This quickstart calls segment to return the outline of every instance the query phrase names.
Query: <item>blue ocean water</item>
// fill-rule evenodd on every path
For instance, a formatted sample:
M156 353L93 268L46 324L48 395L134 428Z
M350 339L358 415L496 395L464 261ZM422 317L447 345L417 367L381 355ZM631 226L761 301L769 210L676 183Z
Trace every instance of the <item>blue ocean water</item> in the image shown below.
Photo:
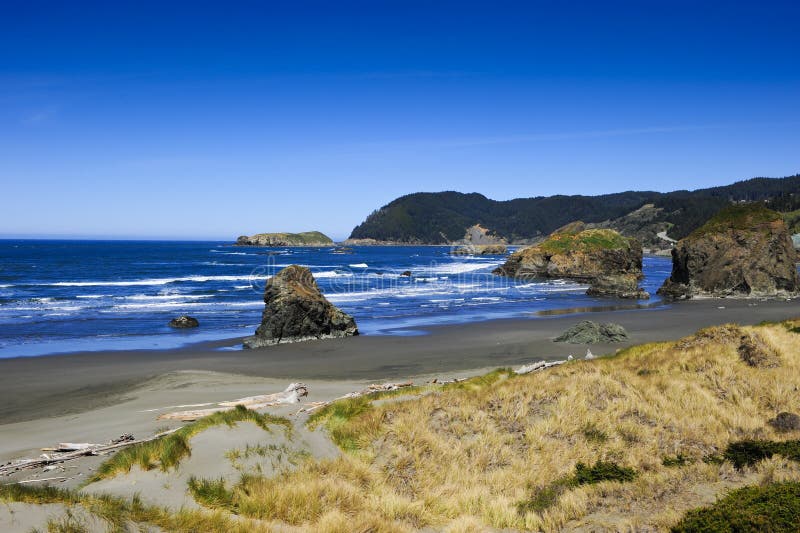
M540 312L631 303L585 296L585 286L561 280L541 281L516 281L492 275L490 271L503 262L501 258L450 256L450 247L354 247L351 253L342 253L336 248L265 248L235 247L218 242L86 241L0 240L0 358L88 350L171 348L193 342L250 335L261 320L263 286L268 277L287 265L298 264L310 267L322 291L333 302L355 317L362 334L418 335L425 326L529 315ZM645 258L643 287L652 294L670 273L669 258ZM191 330L174 330L166 325L170 319L183 313L197 317L202 327ZM408 269L412 277L400 275Z

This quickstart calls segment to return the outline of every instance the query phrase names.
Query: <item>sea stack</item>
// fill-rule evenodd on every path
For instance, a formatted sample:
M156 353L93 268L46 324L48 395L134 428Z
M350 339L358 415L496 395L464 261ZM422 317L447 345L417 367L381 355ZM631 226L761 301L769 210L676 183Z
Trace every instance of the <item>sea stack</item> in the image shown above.
M261 323L254 335L245 339L243 344L247 348L256 348L283 343L326 338L334 338L358 335L358 330L354 319L329 302L320 291L309 269L298 265L292 265L281 270L267 282L264 294L265 307Z
M795 296L800 290L800 281L796 270L797 255L787 228L780 214L770 210L760 203L729 206L710 219L707 223L677 243L672 252L672 273L659 290L658 294L675 299L699 296L712 297L736 296L741 297L768 297Z
M495 270L496 274L519 278L563 278L589 284L588 295L643 299L649 298L648 293L638 287L638 282L643 278L642 267L642 246L636 239L624 237L615 231L607 229L584 229L583 223L572 223L551 234L547 239L537 245L521 249L512 254L504 265Z

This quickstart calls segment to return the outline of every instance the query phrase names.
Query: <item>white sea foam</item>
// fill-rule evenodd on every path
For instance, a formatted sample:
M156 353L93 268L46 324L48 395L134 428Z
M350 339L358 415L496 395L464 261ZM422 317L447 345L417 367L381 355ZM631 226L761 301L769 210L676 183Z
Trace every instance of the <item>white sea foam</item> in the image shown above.
M245 252L234 252L215 250L210 250L211 253L216 253L226 255L236 255L241 256L252 255L256 255L258 254L254 254Z
M320 272L312 272L314 278L334 278L349 277L353 277L353 274L348 272L326 271Z
M356 264L350 264L349 266L352 268L368 268L368 264L364 263L358 263Z
M146 279L122 281L74 281L39 284L45 286L61 286L66 287L73 286L77 287L94 286L139 286L162 285L178 282L197 282L220 281L238 281L249 280L254 277L250 275L240 276L222 276L193 276L183 277L161 278Z
M112 295L100 294L88 294L86 295L77 295L76 298L81 299L98 299L110 296Z
M433 265L425 271L433 274L459 274L487 269L498 266L503 263L499 261L489 262L483 261L481 262L462 262L444 263L436 265Z
M144 301L155 300L157 301L162 300L193 300L210 298L214 295L196 295L176 294L172 294L146 295L133 295L116 297L127 300Z
M10 288L14 286L15 285L9 284L0 284L0 288Z

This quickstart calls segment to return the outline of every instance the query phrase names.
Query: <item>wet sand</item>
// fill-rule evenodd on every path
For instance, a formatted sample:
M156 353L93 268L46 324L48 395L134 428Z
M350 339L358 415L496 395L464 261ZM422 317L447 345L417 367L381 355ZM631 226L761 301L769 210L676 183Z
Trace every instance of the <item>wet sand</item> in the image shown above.
M141 394L143 383L172 372L204 371L259 378L268 378L282 382L315 380L360 382L399 379L422 375L440 375L472 369L517 365L534 360L562 358L573 352L577 358L585 353L585 346L551 342L553 338L580 320L611 321L623 325L630 334L629 343L591 346L594 353L604 354L629 345L679 338L707 326L729 322L751 324L800 316L800 301L757 301L737 299L717 299L681 302L646 310L605 311L524 319L496 320L469 324L427 327L423 336L366 336L288 344L256 350L224 350L219 347L238 344L241 340L200 344L176 350L93 352L0 360L0 425L86 412L130 400Z

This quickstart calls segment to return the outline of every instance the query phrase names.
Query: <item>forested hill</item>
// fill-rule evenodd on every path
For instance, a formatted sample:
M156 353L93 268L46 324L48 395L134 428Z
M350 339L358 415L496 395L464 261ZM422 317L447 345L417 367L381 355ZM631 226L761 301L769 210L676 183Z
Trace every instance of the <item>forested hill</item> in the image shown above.
M465 229L475 224L479 224L511 242L523 242L549 233L563 225L576 220L592 223L613 220L626 215L647 204L653 204L658 210L659 221L669 226L668 236L677 239L682 238L701 225L724 206L737 201L767 201L774 210L791 211L800 208L800 174L784 178L758 178L737 182L730 185L690 191L683 190L666 193L647 191L632 191L596 196L558 196L525 198L502 201L492 200L478 193L467 194L451 191L432 193L415 193L400 197L368 216L366 220L352 231L351 238L410 243L441 244L452 242L464 237Z

